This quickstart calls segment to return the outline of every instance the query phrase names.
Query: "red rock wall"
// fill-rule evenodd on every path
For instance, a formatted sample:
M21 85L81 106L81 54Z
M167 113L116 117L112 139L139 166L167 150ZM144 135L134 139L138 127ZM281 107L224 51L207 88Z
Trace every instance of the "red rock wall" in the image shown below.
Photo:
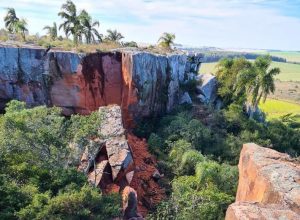
M100 106L104 106L112 104L116 104L121 105L122 99L122 91L123 83L121 65L121 53L96 53L84 57L80 65L78 65L77 73L66 72L62 69L62 73L60 78L56 79L51 87L50 95L51 97L52 105L62 107L65 114L79 113L80 114L88 114L92 111L97 110Z

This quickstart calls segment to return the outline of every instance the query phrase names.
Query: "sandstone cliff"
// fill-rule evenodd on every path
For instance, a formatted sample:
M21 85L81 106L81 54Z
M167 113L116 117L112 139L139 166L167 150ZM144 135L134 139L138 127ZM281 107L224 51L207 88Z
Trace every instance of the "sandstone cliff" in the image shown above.
M239 184L235 203L229 206L226 215L226 220L235 220L260 219L264 220L277 219L300 219L300 166L299 162L293 161L287 154L283 154L267 148L263 148L253 144L245 144L242 149L239 164Z
M2 46L0 50L0 109L4 109L5 104L12 99L24 101L30 106L44 105L61 107L66 115L75 113L86 114L96 110L101 106L112 104L120 105L125 114L128 120L162 113L170 111L178 104L183 93L180 89L180 85L188 80L190 75L197 72L200 64L200 55L170 55L166 56L136 51L126 51L104 52L89 54L80 54L69 52L47 52L43 49L19 48L6 47Z

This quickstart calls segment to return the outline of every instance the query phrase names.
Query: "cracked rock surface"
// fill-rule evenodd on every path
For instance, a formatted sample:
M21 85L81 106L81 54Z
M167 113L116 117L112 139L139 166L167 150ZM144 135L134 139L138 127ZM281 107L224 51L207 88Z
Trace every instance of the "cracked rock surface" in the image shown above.
M300 219L300 164L292 159L286 154L280 153L271 149L261 147L255 144L252 143L248 144L244 144L240 157L239 166L239 184L235 203L229 206L226 216L227 220L236 219Z

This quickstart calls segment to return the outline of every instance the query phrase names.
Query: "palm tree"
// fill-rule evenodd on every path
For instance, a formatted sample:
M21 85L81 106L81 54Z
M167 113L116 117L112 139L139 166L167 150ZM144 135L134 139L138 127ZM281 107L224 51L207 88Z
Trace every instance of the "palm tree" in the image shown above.
M27 24L26 20L24 19L19 20L16 24L16 33L20 33L23 40L24 41L26 40L25 35L27 31L28 33L28 29L26 28Z
M280 68L270 68L271 60L270 56L261 56L256 59L254 63L251 67L246 69L239 74L237 78L237 91L240 91L241 89L245 89L247 95L247 99L248 103L252 108L251 112L255 112L261 100L265 102L267 97L270 93L274 93L275 87L274 76L280 73ZM249 117L252 117L251 113Z
M96 42L96 36L98 40L98 41L102 41L102 36L98 31L96 28L97 27L101 26L100 25L99 21L93 21L91 16L84 10L80 13L79 17L81 24L83 28L83 34L85 37L87 44L89 44L95 42Z
M26 28L27 24L27 23L25 19L19 19L17 16L14 8L7 8L7 13L5 17L4 18L5 26L8 30L9 32L13 34L20 33L22 37L23 40L25 40L25 33L29 30Z
M176 37L175 34L168 33L164 32L166 33L163 33L161 37L160 37L158 41L160 46L170 49L173 44L174 46L174 41Z
M107 30L108 35L106 36L106 40L114 42L118 42L122 39L124 38L123 35L116 30L112 30L111 29Z
M66 36L69 36L70 32L73 36L73 40L76 45L78 44L78 40L80 40L80 38L82 31L82 25L81 27L79 16L77 16L77 12L76 5L70 0L69 0L64 4L63 4L61 8L61 12L58 13L58 15L64 19L65 19L63 23L59 26L59 30L63 28L64 32L65 32Z
M47 30L47 34L50 36L51 40L56 40L58 35L57 26L56 21L55 23L54 21L53 26L46 26L42 29L45 30Z
M13 8L7 8L7 13L5 17L4 18L5 26L10 33L15 33L15 30L16 24L19 20L19 19L16 15L15 9Z

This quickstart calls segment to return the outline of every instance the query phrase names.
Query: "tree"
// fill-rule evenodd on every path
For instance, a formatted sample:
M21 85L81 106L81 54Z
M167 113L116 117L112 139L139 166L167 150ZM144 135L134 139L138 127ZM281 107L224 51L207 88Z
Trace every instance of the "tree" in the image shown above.
M79 40L82 33L82 27L80 21L79 16L77 16L77 12L76 5L70 0L69 0L64 4L62 5L61 10L58 14L60 17L64 19L64 22L59 26L59 30L63 29L67 38L71 33L73 36L73 40L76 45L77 45Z
M53 24L53 26L46 26L42 29L45 30L47 30L47 34L50 36L51 40L56 40L58 36L57 25L55 21Z
M222 99L223 102L225 106L229 105L234 102L242 105L245 101L244 90L241 88L238 93L235 91L236 87L237 79L237 75L243 70L251 67L251 62L246 60L245 58L241 58L233 59L226 58L219 61L219 62L217 66L216 76L218 80L218 94Z
M163 33L161 37L160 37L158 41L160 46L164 47L165 48L171 49L171 46L174 45L174 41L176 37L175 34L168 33L164 32L166 33Z
M107 31L108 35L106 36L106 40L114 42L118 42L125 37L121 34L121 33L116 30L112 30L110 29L108 30Z
M264 102L269 94L275 92L275 87L274 76L280 73L280 68L270 68L271 63L271 59L268 55L266 56L261 56L256 59L254 63L248 68L246 68L237 75L236 93L245 89L247 97L247 102L252 108L251 112L255 112L261 100ZM250 114L250 118L254 115Z
M8 30L10 33L14 33L15 32L15 28L16 24L19 20L19 19L16 15L15 9L13 8L7 8L7 13L5 17L4 18L5 26Z
M101 26L100 25L99 21L93 21L91 16L89 15L87 11L84 10L80 13L79 17L80 21L83 28L83 34L85 37L87 45L88 44L96 42L98 39L98 41L102 41L102 35L100 34L96 28L97 27Z
M14 8L9 8L8 7L6 16L4 18L5 26L8 30L10 33L15 34L21 34L22 39L25 40L25 33L29 30L26 28L27 24L27 23L25 19L19 19L17 16Z

